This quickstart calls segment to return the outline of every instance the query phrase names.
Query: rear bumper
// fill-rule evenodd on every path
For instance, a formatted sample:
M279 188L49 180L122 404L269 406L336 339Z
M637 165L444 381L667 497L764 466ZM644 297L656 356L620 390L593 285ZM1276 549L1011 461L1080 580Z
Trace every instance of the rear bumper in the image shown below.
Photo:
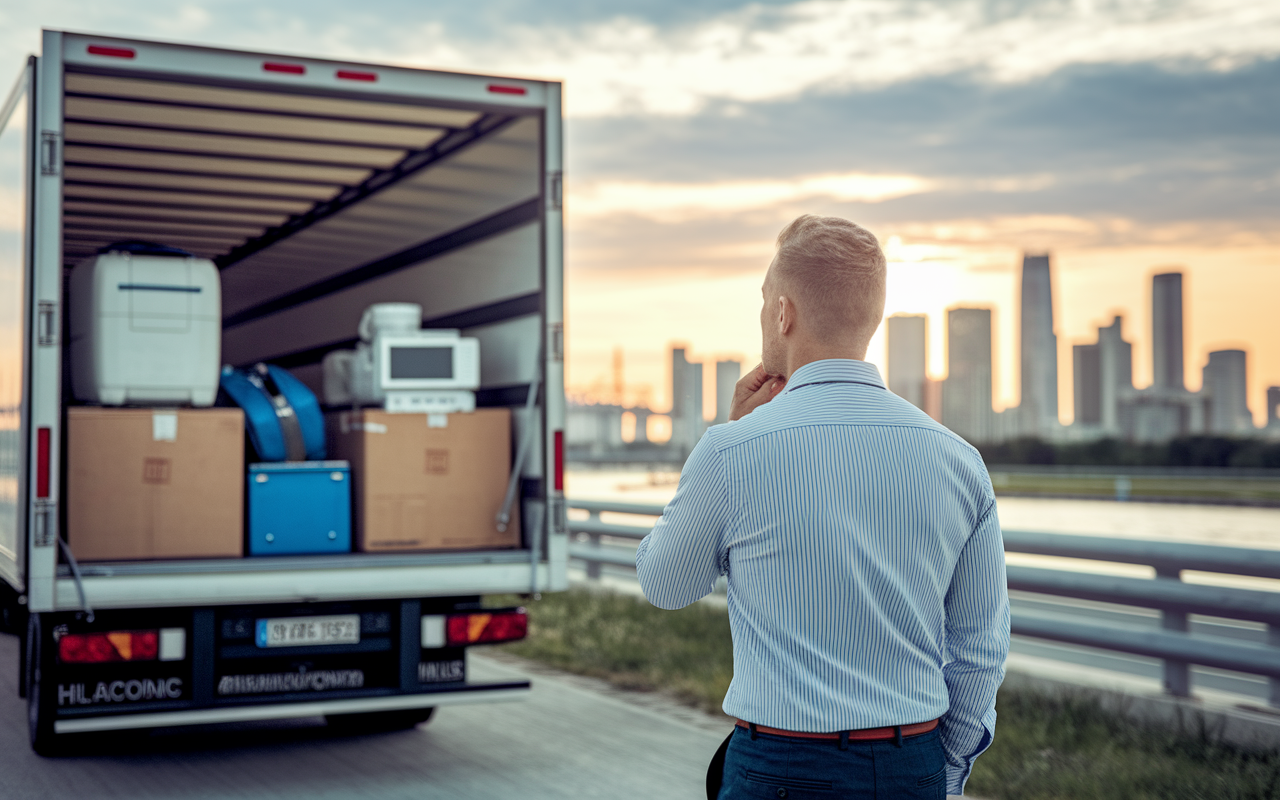
M505 683L469 685L452 690L362 698L307 701L128 714L57 720L54 725L58 734L283 719L321 716L333 714L374 712L468 704L518 701L526 698L532 688L528 680Z

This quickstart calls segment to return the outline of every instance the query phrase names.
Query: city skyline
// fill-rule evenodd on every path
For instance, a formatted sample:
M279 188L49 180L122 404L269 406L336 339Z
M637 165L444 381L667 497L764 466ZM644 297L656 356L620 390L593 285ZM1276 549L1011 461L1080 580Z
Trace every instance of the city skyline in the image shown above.
M1056 370L1032 378L1052 387L1054 403L1067 394L1071 416L1062 413L1054 416L1063 426L1078 422L1083 387L1079 386L1080 359L1105 359L1107 376L1117 369L1132 377L1122 386L1138 390L1157 388L1198 392L1204 385L1212 353L1239 352L1248 363L1245 393L1240 396L1254 426L1265 428L1272 404L1267 390L1280 381L1269 382L1258 374L1260 369L1249 347L1220 346L1189 346L1183 290L1184 274L1166 267L1150 271L1146 336L1127 309L1116 309L1108 325L1096 320L1089 334L1067 338L1056 333L1053 318L1058 302L1051 288L1058 278L1050 266L1052 254L1026 254L1022 259L1024 269L1031 268L1033 286L1018 293L1041 306L1036 313L1027 316L1023 337L1039 334L1041 348L1047 346L1058 362ZM931 383L935 386L938 418L942 419L943 386L951 370L939 370L935 337L943 338L944 353L950 353L946 322L936 327L930 313L887 312L868 353L867 360L875 364L892 387L896 383L901 395L912 399L902 377L895 378L890 369L892 341L888 331L907 320L922 323L911 327L910 337L928 341L920 406ZM660 415L670 398L661 385L631 382L629 395ZM1103 392L1113 399L1121 388L1114 376L1102 381L1100 371L1097 386L1087 390L1098 414L1115 405L1092 399L1092 391ZM709 373L702 378L704 418L715 419L715 376ZM752 358L721 350L697 355L708 364L727 358L737 359L749 370ZM992 319L1001 316L1001 309L961 302L945 309L943 313L980 308ZM593 387L570 392L579 399L595 402L605 399L598 389L602 384L599 378ZM998 385L990 394L995 412L1019 408L1021 403L1000 402ZM998 346L992 322L991 373L998 376ZM663 359L673 346L683 353L697 351L687 342L673 344L656 355ZM1004 382L1026 385L1030 378L1016 369ZM1118 420L1112 418L1098 422L1106 431L1118 432ZM1016 427L1030 435L1037 425L1020 420ZM1023 320L1017 308L1003 310L1003 316ZM1007 358L1023 359L1017 347ZM1086 424L1094 424L1089 410L1084 411ZM1090 369L1102 370L1101 362L1091 361Z

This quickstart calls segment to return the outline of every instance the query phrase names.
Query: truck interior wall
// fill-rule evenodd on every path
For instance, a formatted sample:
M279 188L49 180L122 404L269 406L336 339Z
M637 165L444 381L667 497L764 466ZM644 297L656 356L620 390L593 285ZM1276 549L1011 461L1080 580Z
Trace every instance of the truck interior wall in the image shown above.
M422 303L427 324L462 312L534 294L540 290L539 225L527 224L375 279L275 313L224 329L223 361L241 365L264 359L276 359L353 339L362 312L371 303L401 300ZM502 385L482 369L482 385Z

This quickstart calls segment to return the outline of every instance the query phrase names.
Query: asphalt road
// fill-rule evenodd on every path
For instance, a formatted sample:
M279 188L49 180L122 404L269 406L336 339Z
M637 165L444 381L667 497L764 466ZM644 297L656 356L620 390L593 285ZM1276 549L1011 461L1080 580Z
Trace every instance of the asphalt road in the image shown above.
M231 798L321 800L325 798L433 799L455 798L651 798L696 800L704 797L705 765L728 729L727 723L653 697L612 692L597 682L534 670L532 696L525 702L443 708L430 722L411 731L361 736L335 736L320 719L268 724L221 726L139 733L96 734L79 748L82 753L50 760L34 755L27 744L26 705L16 694L17 638L0 634L0 797L16 800L47 798ZM531 673L527 666L482 656L472 658L472 678L497 680Z

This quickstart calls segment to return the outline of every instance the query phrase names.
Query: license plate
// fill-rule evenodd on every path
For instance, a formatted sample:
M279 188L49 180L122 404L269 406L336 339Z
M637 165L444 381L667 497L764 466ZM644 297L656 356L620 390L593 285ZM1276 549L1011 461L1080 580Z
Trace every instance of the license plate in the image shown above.
M263 619L257 620L256 639L257 646L263 648L344 644L355 644L359 642L360 618L359 614Z

